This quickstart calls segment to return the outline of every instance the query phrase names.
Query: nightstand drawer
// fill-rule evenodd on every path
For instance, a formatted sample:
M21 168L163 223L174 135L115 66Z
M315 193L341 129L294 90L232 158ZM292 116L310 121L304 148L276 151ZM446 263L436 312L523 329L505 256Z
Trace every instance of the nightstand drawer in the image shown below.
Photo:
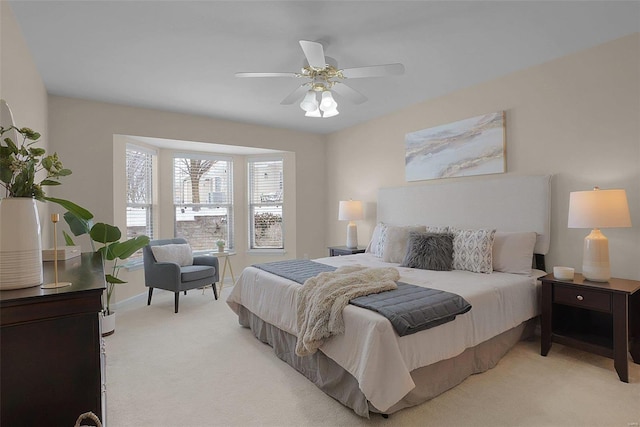
M587 289L579 289L575 287L565 287L561 285L554 286L553 302L561 304L568 305L610 313L611 313L611 293L603 292Z

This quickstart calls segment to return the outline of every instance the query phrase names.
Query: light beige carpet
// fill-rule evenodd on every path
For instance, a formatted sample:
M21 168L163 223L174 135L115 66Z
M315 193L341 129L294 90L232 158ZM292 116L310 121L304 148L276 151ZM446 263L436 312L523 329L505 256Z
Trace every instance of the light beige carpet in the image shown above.
M109 427L132 426L471 426L638 426L640 422L640 365L630 363L630 384L619 382L611 360L554 344L547 358L539 355L539 340L520 343L502 359L495 369L469 378L459 386L420 406L403 410L385 419L374 414L370 420L361 418L323 393L301 375L276 357L271 348L255 339L250 331L239 326L236 317L224 302L230 289L226 287L220 300L214 302L212 292L190 291L187 296L181 295L179 314L173 314L173 294L156 289L150 308L142 298L118 310L115 334L106 338L107 362L107 422Z

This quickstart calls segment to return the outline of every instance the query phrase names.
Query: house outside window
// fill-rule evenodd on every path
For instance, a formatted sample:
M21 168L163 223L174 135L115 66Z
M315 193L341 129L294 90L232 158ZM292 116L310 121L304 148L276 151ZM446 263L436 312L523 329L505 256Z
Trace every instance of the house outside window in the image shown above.
M233 224L233 194L232 171L233 163L231 158L196 154L179 154L174 157L173 166L173 193L175 217L174 228L174 235L186 239L194 251L200 251L213 250L217 240L224 240L226 247L230 249L234 249Z
M153 165L157 158L155 150L128 144L126 148L126 232L127 238L131 238L141 235L145 235L153 240L155 234L153 188ZM141 251L133 256L133 258L141 257Z
M249 159L247 166L248 170L249 204L249 249L284 249L284 228L283 205L284 201L283 174L283 158L275 159Z

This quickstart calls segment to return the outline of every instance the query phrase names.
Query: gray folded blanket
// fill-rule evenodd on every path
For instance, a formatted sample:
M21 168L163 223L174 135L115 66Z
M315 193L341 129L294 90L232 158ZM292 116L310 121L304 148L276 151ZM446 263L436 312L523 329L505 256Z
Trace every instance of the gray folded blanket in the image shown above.
M375 311L389 319L397 333L401 336L412 334L454 320L457 315L468 312L472 307L464 298L456 294L399 282L397 289L351 299L350 303L357 306ZM254 265L252 266L302 284L309 278L314 277L323 272L334 271L335 267L308 260L288 260Z

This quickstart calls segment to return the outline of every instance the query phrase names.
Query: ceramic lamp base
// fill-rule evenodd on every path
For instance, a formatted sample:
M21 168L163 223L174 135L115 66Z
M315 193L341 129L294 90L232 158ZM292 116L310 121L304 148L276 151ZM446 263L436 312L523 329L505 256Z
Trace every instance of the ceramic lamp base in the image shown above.
M602 282L607 282L610 278L610 268L608 242L607 237L596 228L592 230L590 234L584 238L583 255L583 260L582 273L585 278L591 281Z
M347 236L346 247L350 249L354 249L357 248L358 244L357 239L357 227L354 222L350 221L347 227Z

